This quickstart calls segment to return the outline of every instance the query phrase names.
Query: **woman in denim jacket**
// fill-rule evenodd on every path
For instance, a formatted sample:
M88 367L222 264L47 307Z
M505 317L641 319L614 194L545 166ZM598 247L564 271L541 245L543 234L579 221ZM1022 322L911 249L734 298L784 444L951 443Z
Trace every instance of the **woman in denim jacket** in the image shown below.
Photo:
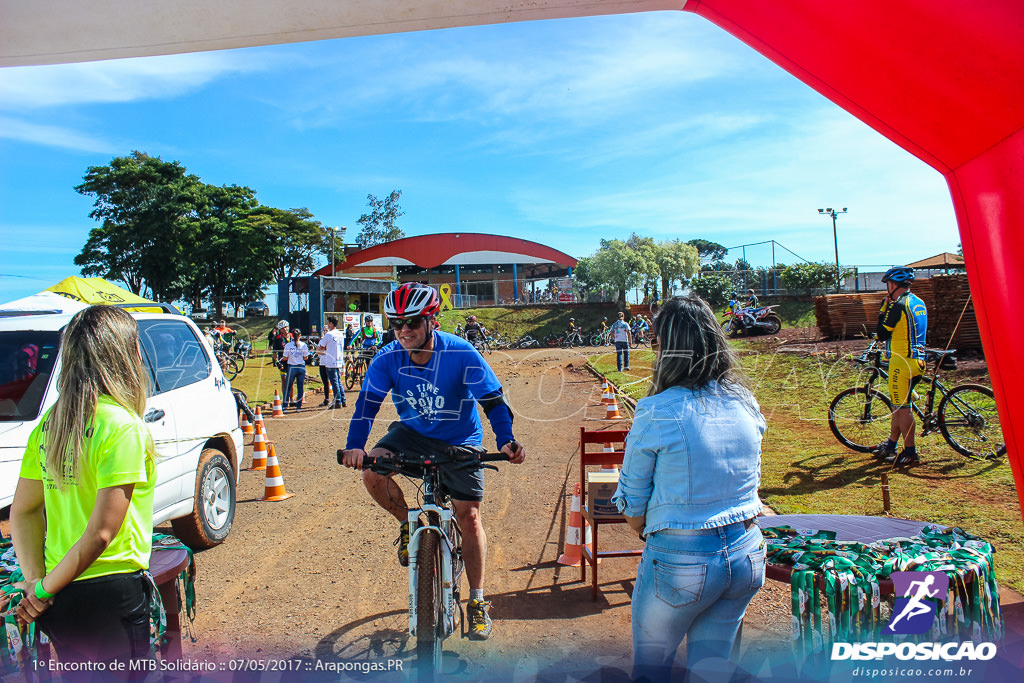
M761 509L759 494L761 439L767 423L739 373L737 361L708 305L698 298L677 297L666 302L655 324L660 342L650 394L638 402L634 422L627 439L625 459L614 501L646 543L632 598L634 674L637 679L668 680L677 649L687 635L687 669L710 679L728 678L728 659L748 604L764 582L764 542L754 519Z

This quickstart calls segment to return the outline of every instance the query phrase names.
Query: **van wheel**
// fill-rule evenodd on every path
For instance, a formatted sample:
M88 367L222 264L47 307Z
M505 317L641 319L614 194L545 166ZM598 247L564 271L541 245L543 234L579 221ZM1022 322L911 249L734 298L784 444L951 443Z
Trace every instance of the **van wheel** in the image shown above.
M225 540L232 527L236 501L235 492L235 481L230 463L220 450L213 448L205 448L202 453L197 468L196 488L194 495L194 510L191 515L172 520L172 526L176 536L192 549L201 549L212 547L221 543Z

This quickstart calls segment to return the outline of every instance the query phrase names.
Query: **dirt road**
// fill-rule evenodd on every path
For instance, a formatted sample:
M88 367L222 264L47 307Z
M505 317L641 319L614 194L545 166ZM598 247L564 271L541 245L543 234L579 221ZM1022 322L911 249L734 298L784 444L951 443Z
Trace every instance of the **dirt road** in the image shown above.
M185 643L185 658L202 661L278 657L321 662L372 662L395 656L412 668L411 642L407 642L407 573L398 564L393 544L399 525L371 502L356 472L337 466L334 451L343 446L355 396L350 394L347 409L320 411L318 395L306 400L307 412L266 421L269 438L275 442L287 490L295 496L283 502L263 502L263 473L242 472L234 530L226 544L196 555L198 609L195 644ZM582 677L600 668L630 670L630 599L637 562L634 558L605 560L600 567L601 596L592 602L589 583L581 584L579 568L558 565L567 523L566 508L575 478L580 424L596 429L629 425L595 420L604 416L598 381L584 368L585 358L570 349L497 352L487 358L505 386L516 413L515 432L529 451L523 465L502 464L499 472L488 471L483 516L488 538L486 591L495 621L495 634L490 642L477 643L454 636L445 643L445 672L469 677ZM744 657L756 662L759 652L789 647L789 586L767 585L752 604L744 630ZM635 546L639 542L624 530L602 528L602 547ZM381 436L395 414L389 402L378 418L370 443ZM485 420L485 447L495 446ZM246 447L245 467L250 463L251 449ZM414 488L403 482L408 497Z

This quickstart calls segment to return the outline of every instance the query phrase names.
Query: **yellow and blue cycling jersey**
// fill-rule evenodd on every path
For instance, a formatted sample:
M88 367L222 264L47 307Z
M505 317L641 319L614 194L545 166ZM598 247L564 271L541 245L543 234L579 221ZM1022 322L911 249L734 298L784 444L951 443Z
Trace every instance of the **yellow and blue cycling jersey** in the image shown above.
M911 388L915 378L923 375L925 367L925 343L927 327L927 311L924 302L914 294L907 292L891 303L887 298L880 311L876 334L878 339L886 342L886 347L889 357L889 393L894 405L898 407L909 405Z
M888 354L923 360L927 326L927 310L925 304L919 297L908 291L893 302L886 300L880 312L876 333L879 340L885 341Z

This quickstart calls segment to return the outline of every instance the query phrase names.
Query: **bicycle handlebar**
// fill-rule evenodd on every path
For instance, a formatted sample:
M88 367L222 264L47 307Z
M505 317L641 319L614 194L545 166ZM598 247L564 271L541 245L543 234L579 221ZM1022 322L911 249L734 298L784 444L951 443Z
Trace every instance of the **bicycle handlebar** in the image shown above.
M503 452L491 453L479 451L471 447L453 446L449 453L438 453L429 457L408 456L404 453L399 453L390 458L377 458L367 455L363 456L362 469L370 469L380 474L397 473L419 476L425 468L435 468L445 465L455 465L456 469L472 467L476 469L486 468L498 469L486 463L509 461L511 456ZM344 449L337 449L337 462L343 465ZM517 441L511 442L514 452L521 446Z

